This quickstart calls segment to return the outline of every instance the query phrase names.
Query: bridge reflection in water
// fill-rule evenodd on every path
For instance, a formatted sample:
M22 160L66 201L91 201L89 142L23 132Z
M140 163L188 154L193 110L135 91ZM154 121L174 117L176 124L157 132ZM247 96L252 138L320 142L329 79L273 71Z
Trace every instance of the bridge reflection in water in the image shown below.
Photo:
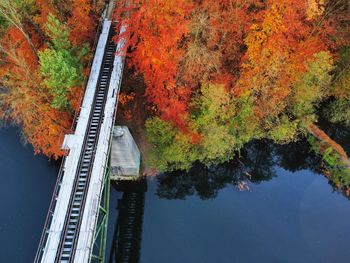
M145 194L147 190L147 182L145 178L143 178L137 181L132 181L118 182L116 189L119 191L123 192L122 198L118 202L118 216L113 239L113 243L109 260L110 263L138 263L140 259L143 217L144 211Z

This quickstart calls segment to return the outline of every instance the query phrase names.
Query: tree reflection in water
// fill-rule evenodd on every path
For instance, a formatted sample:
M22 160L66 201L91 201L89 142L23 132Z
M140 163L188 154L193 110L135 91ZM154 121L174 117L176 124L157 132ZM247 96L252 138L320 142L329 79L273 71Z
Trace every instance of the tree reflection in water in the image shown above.
M277 167L293 172L307 169L317 173L321 173L322 161L320 157L315 155L311 150L306 140L301 140L297 142L284 145L279 145L275 144L270 141L260 141L250 142L242 151L240 157L231 162L210 167L207 167L198 163L188 172L180 171L164 174L157 176L157 183L158 185L156 194L161 198L168 199L184 199L189 196L197 195L202 199L211 199L216 197L220 189L228 186L239 187L244 182L256 184L260 183L264 181L268 181L277 176ZM145 194L147 190L147 183L144 179L143 181L136 183L119 184L118 191L123 191L123 196L119 203L118 209L119 213L114 236L112 249L109 262L139 262L140 256L143 217ZM343 129L336 129L328 133L336 135L335 139L344 139L348 138L350 133L346 133ZM350 145L344 144L344 149L349 149Z
M261 182L270 180L276 176L276 165L292 172L304 169L308 169L318 173L320 173L321 159L311 152L307 142L303 140L297 142L286 145L278 145L268 141L254 141L250 143L242 150L241 157L231 162L219 165L208 167L197 163L188 172L180 171L170 173L166 173L158 176L158 183L157 194L160 198L171 199L184 199L188 196L196 194L202 199L210 199L216 197L219 190L229 185L239 187L244 182L248 182L256 184Z

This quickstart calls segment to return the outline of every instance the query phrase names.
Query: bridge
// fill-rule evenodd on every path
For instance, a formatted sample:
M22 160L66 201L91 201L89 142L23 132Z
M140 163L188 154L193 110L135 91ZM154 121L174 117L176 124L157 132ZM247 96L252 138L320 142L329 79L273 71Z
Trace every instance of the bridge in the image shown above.
M111 40L115 34L115 29L110 19L103 19L101 31L96 48L91 70L74 133L65 136L63 148L67 150L60 169L36 256L34 262L38 263L65 262L104 262L108 216L109 184L109 159L111 144L111 136L116 113L116 109L124 64L124 58L119 54L124 44L122 39L116 44ZM124 29L122 26L121 33Z

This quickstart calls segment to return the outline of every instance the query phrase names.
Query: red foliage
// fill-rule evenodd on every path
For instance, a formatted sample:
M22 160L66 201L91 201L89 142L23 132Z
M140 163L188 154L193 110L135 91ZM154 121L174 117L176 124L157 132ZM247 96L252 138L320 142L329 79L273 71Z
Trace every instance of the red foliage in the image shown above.
M1 41L1 46L2 44L3 49L6 53L6 62L11 64L13 68L22 66L18 60L18 58L24 59L26 63L30 68L32 70L36 70L38 66L38 62L37 57L34 53L30 45L22 33L15 27L11 25L5 33Z
M70 38L71 42L75 45L80 45L86 43L91 43L94 37L95 33L95 28L96 28L94 16L92 12L91 1L89 0L74 0L72 3L72 15L68 20L68 24L71 30L70 34Z
M188 105L194 91L205 81L223 84L232 92L233 96L250 95L254 98L256 115L261 119L270 114L276 116L286 107L286 99L291 93L294 84L307 69L307 63L314 59L315 54L324 50L334 50L336 46L332 36L335 35L334 22L327 14L322 14L323 6L319 7L318 2L311 9L312 1L300 0L270 0L266 1L244 0L199 1L171 0L137 0L131 1L123 0L121 5L116 10L114 18L120 22L118 26L125 25L126 30L121 36L129 41L124 51L128 48L129 64L143 75L147 86L146 93L148 101L157 115L193 137L193 141L200 141L200 135L192 135L189 128ZM181 74L197 74L206 70L205 77L195 76L188 81ZM196 30L193 30L193 23L203 31L196 35ZM212 59L214 67L205 67ZM203 56L202 50L208 51ZM195 60L189 63L186 59Z
M219 49L223 59L222 65L223 65L222 72L218 73L227 76L216 76L215 79L227 80L229 87L231 81L237 78L240 70L241 59L244 54L245 48L244 40L250 27L253 22L262 21L261 11L264 6L263 2L252 0L227 0L217 1L205 0L200 7L200 10L206 10L209 15L209 22L210 32L208 40L207 39L209 48ZM232 76L228 78L227 74Z
M146 92L149 102L157 107L158 114L165 120L169 121L181 128L186 128L187 106L191 90L187 88L178 87L176 81L176 77L178 70L178 64L183 55L183 50L179 48L179 43L188 32L188 18L193 5L186 0L180 0L176 1L172 0L150 0L146 1L136 0L127 8L117 8L115 15L116 20L122 21L127 25L126 32L123 37L128 37L128 47L134 48L130 55L130 62L136 69L144 74L144 78L147 86ZM127 1L121 1L126 6Z
M36 16L35 17L35 21L43 30L45 26L45 25L47 22L47 18L49 14L51 14L57 16L58 13L57 10L51 1L43 0L35 0L35 2L37 9L39 12L40 13Z
M64 132L70 125L71 119L68 113L55 110L50 107L51 98L47 91L40 84L41 80L38 73L38 62L37 58L25 37L16 27L9 27L0 42L5 56L4 63L0 68L1 76L5 82L3 83L7 88L7 92L1 95L2 117L12 120L21 125L26 138L33 146L36 153L43 153L50 157L57 158L64 153L59 149L62 142Z

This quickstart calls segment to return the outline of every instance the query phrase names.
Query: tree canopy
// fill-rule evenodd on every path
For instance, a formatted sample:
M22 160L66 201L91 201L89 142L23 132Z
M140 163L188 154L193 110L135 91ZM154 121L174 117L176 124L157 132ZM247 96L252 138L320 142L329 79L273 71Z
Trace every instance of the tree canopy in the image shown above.
M150 141L154 143L156 156L151 154L152 164L162 170L171 170L190 167L192 161L200 161L208 165L232 159L247 142L257 138L267 138L279 143L286 143L295 141L307 133L310 125L317 123L323 103L331 101L327 112L331 120L348 123L350 109L349 96L349 34L344 33L349 21L349 7L347 1L294 0L242 1L238 0L209 1L139 0L127 1L120 1L115 13L115 19L127 25L127 31L121 37L128 37L128 64L142 75L147 86L146 93L152 116L146 126ZM160 130L167 140L165 144L159 144Z
M57 158L62 155L61 146L64 133L70 128L74 109L78 101L82 82L84 75L84 69L90 57L87 53L94 37L101 0L91 3L87 0L56 1L36 0L16 0L12 1L0 0L0 78L2 89L0 95L0 117L4 120L10 121L20 125L25 139L33 145L36 153L43 153L50 157Z

